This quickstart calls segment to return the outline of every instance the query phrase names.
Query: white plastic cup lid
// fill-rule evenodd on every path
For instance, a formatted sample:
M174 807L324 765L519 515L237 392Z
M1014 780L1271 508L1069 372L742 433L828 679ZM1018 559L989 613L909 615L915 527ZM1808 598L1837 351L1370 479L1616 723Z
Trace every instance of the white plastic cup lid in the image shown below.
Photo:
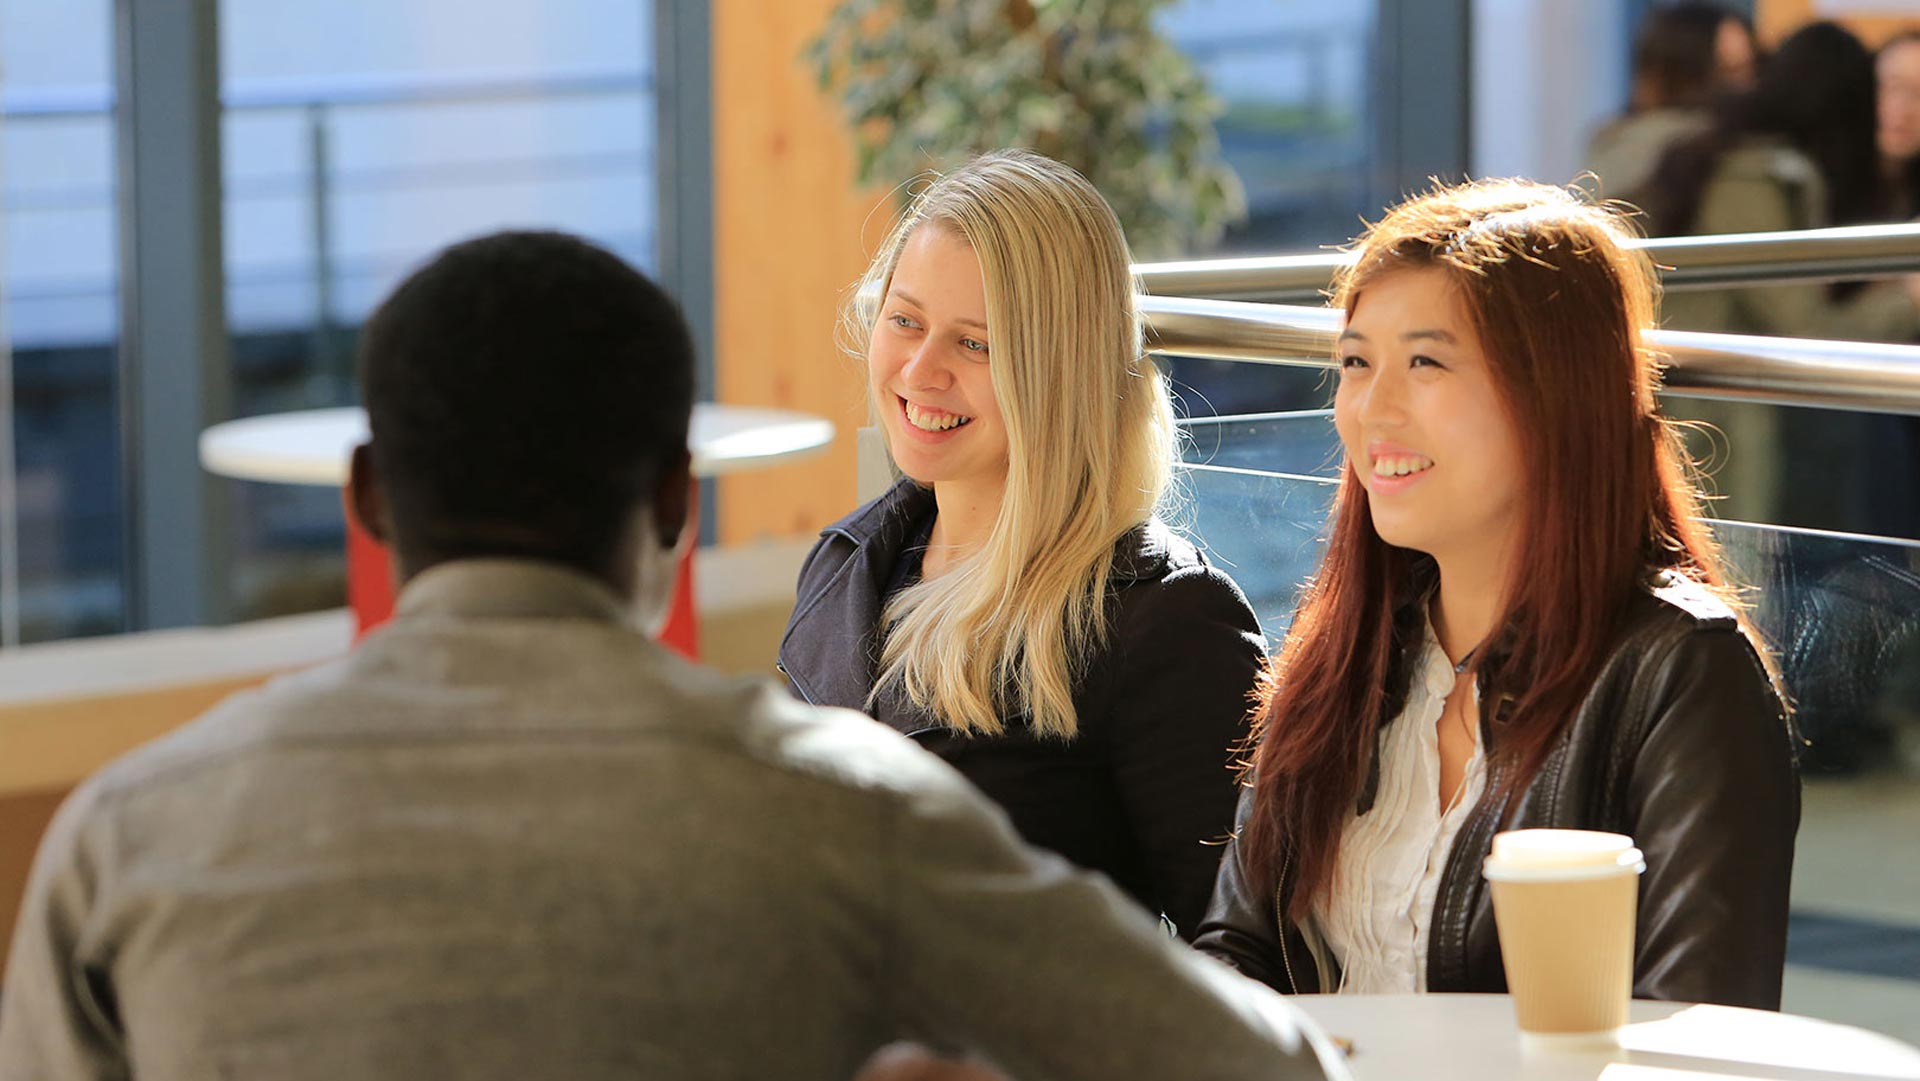
M1530 881L1580 879L1628 872L1639 873L1645 870L1644 856L1628 835L1596 831L1557 829L1529 829L1496 833L1483 870L1488 879L1498 881Z

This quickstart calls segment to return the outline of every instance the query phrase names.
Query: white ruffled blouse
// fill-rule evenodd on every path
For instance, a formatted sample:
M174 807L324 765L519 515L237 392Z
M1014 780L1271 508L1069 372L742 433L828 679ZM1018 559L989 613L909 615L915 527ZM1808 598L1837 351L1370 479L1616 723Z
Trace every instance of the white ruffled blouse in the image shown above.
M1426 991L1427 945L1434 903L1455 836L1484 791L1485 771L1478 735L1459 793L1444 815L1438 804L1440 765L1437 725L1455 681L1455 671L1428 625L1403 710L1381 733L1379 786L1371 809L1350 821L1342 838L1329 894L1313 908L1316 926L1341 968L1340 993L1401 993Z

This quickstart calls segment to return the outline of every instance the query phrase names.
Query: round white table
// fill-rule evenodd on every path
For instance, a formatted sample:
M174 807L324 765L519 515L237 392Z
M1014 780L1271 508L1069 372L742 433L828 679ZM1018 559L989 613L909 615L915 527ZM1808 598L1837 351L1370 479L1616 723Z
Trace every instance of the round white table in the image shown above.
M1719 1006L1635 1000L1617 1050L1539 1050L1522 1046L1510 997L1503 995L1304 995L1290 999L1332 1034L1354 1044L1347 1062L1355 1081L1508 1081L1703 1081L1732 1077L1782 1081L1920 1079L1920 1050L1893 1038L1845 1025L1792 1015Z
M362 408L347 407L250 417L213 426L200 434L199 453L203 467L216 475L248 481L343 488L347 482L352 449L368 438L368 420ZM791 411L696 402L691 418L689 442L692 474L703 478L795 460L823 451L834 437L834 425L825 419ZM347 515L346 528L348 602L362 634L389 618L395 597L388 554ZM693 601L693 554L690 549L681 559L673 604L661 639L691 657L698 657L696 619Z
M368 438L367 418L361 408L351 407L267 415L231 421L208 428L199 437L199 456L204 468L216 475L251 481L337 487L344 486L351 449ZM707 403L695 403L689 436L693 474L702 478L799 459L823 451L836 434L833 424L823 418L786 410Z

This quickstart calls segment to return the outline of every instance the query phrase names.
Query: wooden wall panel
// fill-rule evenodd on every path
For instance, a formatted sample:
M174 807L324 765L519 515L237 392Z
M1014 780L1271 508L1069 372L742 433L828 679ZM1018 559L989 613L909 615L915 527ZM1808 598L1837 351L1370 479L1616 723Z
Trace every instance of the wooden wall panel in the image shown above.
M1839 14L1831 16L1858 35L1869 48L1877 48L1882 41L1900 30L1920 28L1920 4L1909 0L1885 0L1877 5L1850 4ZM1814 0L1758 0L1755 6L1755 26L1763 42L1773 46L1812 19L1824 17L1823 7Z
M0 705L0 795L73 785L114 758L193 719L232 694L264 682L269 675L264 674L151 688L130 692Z
M807 461L729 476L721 482L717 514L721 544L741 543L758 537L808 535L854 506L854 433L866 415L860 372L833 343L838 306L885 231L891 206L885 193L855 187L853 149L832 101L820 92L799 55L833 6L832 0L716 0L712 9L716 389L721 402L799 409L833 419L839 434L828 453Z
M0 929L0 973L4 969L32 861L49 820L70 789L63 787L41 791L0 794Z

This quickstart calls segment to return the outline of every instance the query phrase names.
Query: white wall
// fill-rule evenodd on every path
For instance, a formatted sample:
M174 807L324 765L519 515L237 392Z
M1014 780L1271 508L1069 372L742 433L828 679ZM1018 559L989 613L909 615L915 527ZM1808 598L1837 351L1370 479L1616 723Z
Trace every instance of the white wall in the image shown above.
M1554 183L1568 183L1585 167L1585 146L1594 129L1625 105L1630 46L1626 36L1623 0L1474 0L1471 68L1472 138L1470 169L1475 176L1523 176Z

